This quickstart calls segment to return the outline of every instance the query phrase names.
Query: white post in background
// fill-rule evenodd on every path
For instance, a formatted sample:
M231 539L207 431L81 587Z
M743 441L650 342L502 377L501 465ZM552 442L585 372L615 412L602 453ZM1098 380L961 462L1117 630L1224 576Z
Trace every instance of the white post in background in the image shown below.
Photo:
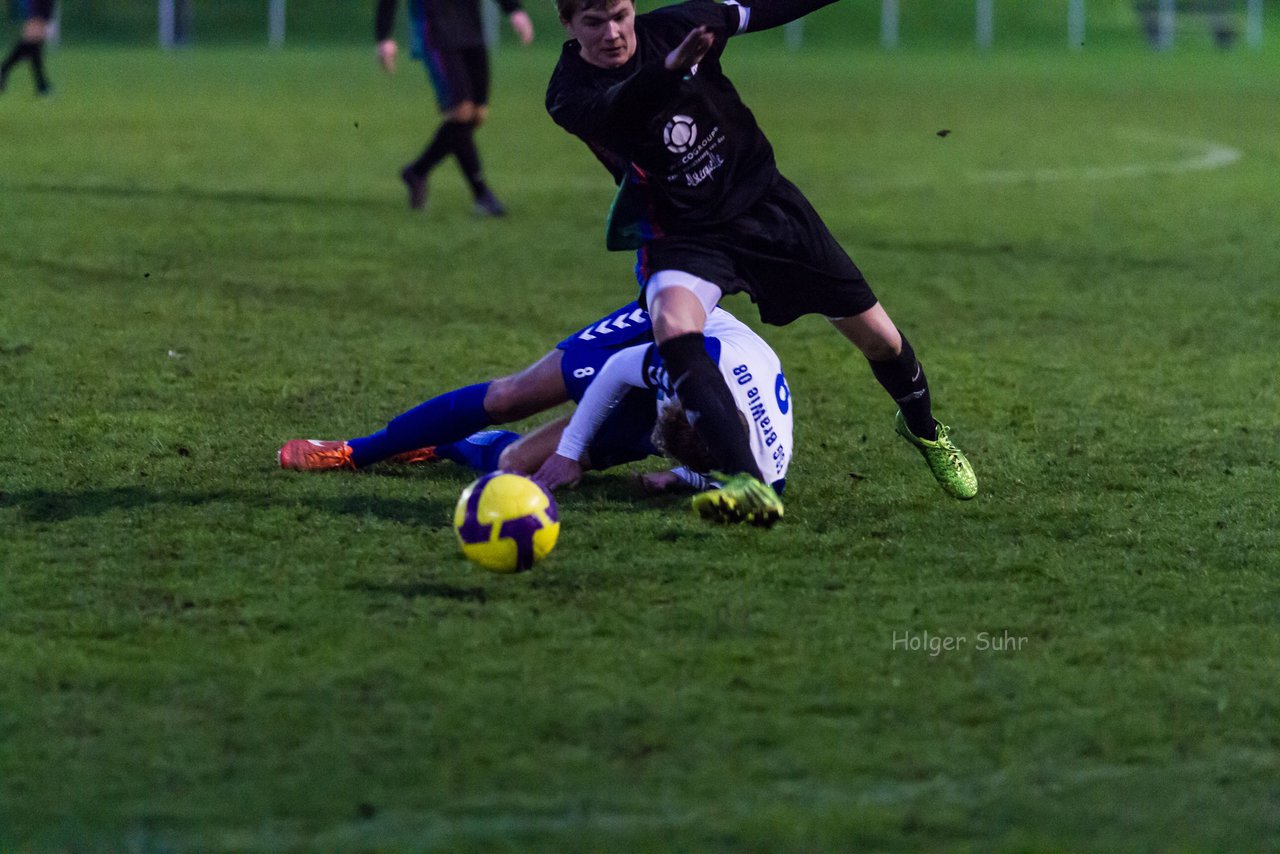
M1172 47L1174 39L1174 32L1176 23L1175 8L1175 0L1159 0L1157 15L1157 49L1166 50Z
M1069 48L1077 51L1082 49L1085 41L1086 33L1086 21L1085 0L1070 0L1068 8L1068 38Z
M976 38L977 46L982 49L987 49L992 46L994 38L994 0L976 0Z
M1247 0L1245 28L1245 40L1247 45L1252 48L1258 48L1262 45L1263 31L1263 0Z
M501 24L500 11L495 3L481 2L482 28L484 43L491 49L497 46L500 38Z
M160 46L164 49L169 50L174 49L176 42L176 16L174 0L158 0L158 34Z
M796 51L800 49L803 43L804 35L803 19L798 19L789 23L784 26L784 44L787 49L791 51Z
M269 0L268 11L268 42L271 48L280 48L284 45L286 30L286 0Z
M881 46L886 49L895 49L899 43L899 0L882 0L881 33Z

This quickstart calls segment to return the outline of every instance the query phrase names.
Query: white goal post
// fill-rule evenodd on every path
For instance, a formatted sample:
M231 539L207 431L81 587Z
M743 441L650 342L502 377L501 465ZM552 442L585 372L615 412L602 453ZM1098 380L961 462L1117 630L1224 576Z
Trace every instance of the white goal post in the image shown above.
M190 0L158 0L157 19L158 40L161 47L167 50L172 49L186 42L191 37L192 11ZM275 49L284 46L286 32L286 0L267 0L267 43Z
M191 36L192 12L191 0L158 0L157 26L160 46L168 50L185 43ZM975 43L981 48L991 48L995 40L995 0L975 0ZM894 49L900 44L900 0L881 0L880 44L886 49ZM1067 44L1071 50L1079 50L1085 45L1086 27L1086 0L1068 0L1066 31ZM1250 48L1259 48L1263 40L1263 0L1244 0L1244 41ZM286 0L266 0L268 44L274 48L283 47L286 37ZM1155 0L1157 6L1158 46L1165 49L1173 45L1177 0ZM499 41L501 19L493 3L486 2L481 5L486 43L493 45ZM784 36L786 47L795 50L802 47L804 39L804 20L797 20L786 26Z
M975 0L975 42L981 48L991 48L995 39L995 0ZM881 0L880 44L886 49L896 48L900 42L900 0ZM1079 50L1084 46L1086 38L1086 0L1068 0L1066 28L1067 45L1073 50ZM1263 38L1263 0L1244 0L1245 11L1244 34L1245 43L1252 48L1260 48ZM1157 0L1159 7L1160 43L1162 47L1171 46L1176 12L1175 0ZM797 21L787 26L786 43L789 48L798 49L803 43L802 21Z

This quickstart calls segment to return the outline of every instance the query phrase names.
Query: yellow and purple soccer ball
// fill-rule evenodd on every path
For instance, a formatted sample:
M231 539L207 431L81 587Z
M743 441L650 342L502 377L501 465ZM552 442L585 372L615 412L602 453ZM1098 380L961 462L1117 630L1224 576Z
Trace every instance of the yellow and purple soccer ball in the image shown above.
M454 527L462 552L470 560L494 572L509 573L526 571L551 551L557 541L560 527L555 501L548 492L528 478L511 473L493 472L481 477L464 490L455 508Z

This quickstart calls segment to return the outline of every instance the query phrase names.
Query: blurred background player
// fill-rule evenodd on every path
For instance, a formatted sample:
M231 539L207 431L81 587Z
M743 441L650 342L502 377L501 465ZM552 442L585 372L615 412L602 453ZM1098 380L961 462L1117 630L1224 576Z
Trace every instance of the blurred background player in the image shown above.
M638 248L642 301L653 317L655 338L676 390L708 447L719 453L719 469L730 475L718 496L724 521L763 519L782 510L777 497L770 498L748 444L736 427L732 394L703 346L705 319L724 294L748 292L766 322L783 326L803 314L823 314L868 358L874 376L898 403L895 430L923 454L934 476L950 496L969 499L977 493L977 479L964 456L932 416L928 384L911 347L896 328L859 271L797 188L779 174L770 144L719 65L729 37L783 25L825 5L832 0L747 0L731 3L690 0L637 16L633 0L556 0L561 20L570 34L548 86L546 108L558 125L582 139L620 182L605 240L610 249Z
M406 0L411 30L412 55L423 62L444 119L418 158L403 168L400 175L407 188L410 209L419 210L426 204L429 173L448 155L455 156L473 195L476 214L483 216L505 216L506 210L484 181L479 154L473 134L486 118L490 81L490 69L478 0ZM380 64L389 73L394 73L398 48L393 36L396 0L379 0L376 10L375 29ZM530 44L534 35L532 22L517 0L497 0L522 44Z
M25 59L30 62L37 94L44 96L51 93L51 86L47 77L44 65L44 45L48 33L49 23L53 16L54 0L25 0L26 15L19 38L8 55L0 65L0 93L5 90L10 72L20 62Z
M466 386L440 394L393 418L381 431L348 440L291 439L277 453L281 467L301 471L356 469L384 460L411 462L435 455L429 448L460 441L489 426L517 421L571 400L579 401L596 375L613 353L636 344L652 342L652 328L647 314L634 301L588 325L561 341L554 349L523 370L495 380ZM651 394L625 404L651 417L654 403Z

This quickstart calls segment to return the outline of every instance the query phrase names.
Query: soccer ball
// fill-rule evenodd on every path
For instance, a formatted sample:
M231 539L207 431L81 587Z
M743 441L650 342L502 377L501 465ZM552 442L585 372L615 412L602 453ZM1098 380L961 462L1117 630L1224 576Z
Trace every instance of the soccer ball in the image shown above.
M454 515L454 527L463 554L472 561L495 572L509 573L526 571L551 551L557 540L560 528L556 504L551 495L528 478L511 473L493 472L481 477L466 488L460 496Z

